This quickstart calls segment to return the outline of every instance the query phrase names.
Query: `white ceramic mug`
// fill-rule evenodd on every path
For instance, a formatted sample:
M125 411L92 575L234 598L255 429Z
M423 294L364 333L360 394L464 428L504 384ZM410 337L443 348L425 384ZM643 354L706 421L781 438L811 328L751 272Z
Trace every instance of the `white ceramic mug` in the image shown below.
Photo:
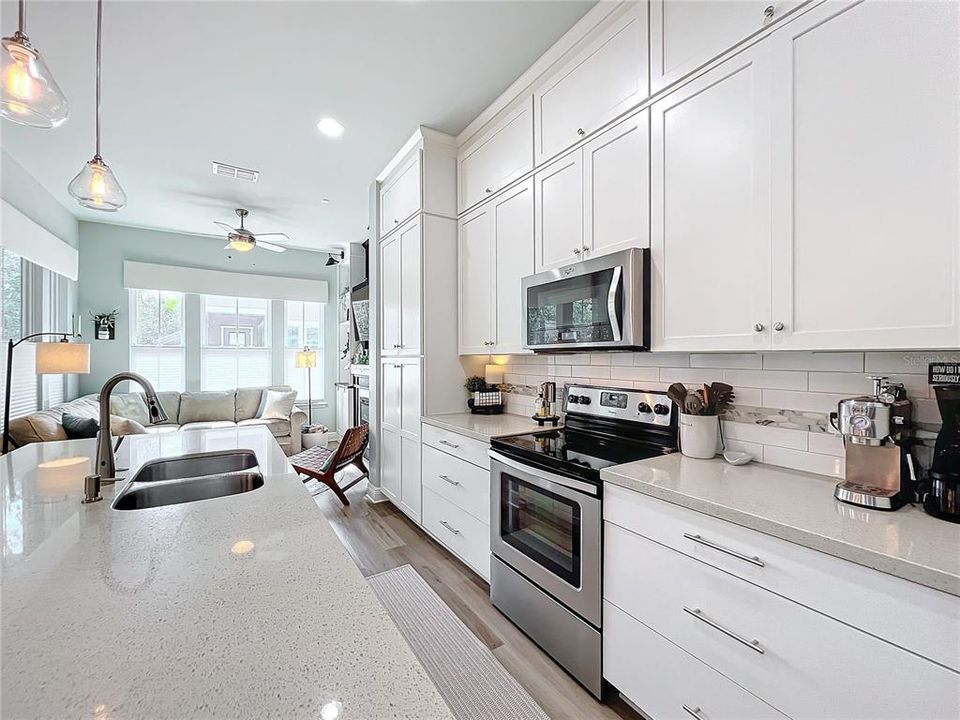
M719 425L719 418L715 415L706 416L681 414L679 419L680 425L680 448L683 455L694 458L707 459L713 458L717 452Z

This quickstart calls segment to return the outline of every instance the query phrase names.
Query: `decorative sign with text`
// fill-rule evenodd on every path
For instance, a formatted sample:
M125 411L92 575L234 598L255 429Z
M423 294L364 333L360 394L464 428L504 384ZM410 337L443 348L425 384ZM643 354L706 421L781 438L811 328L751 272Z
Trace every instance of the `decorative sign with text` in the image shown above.
M932 385L934 384L947 385L960 385L960 362L931 362L928 366L928 383Z

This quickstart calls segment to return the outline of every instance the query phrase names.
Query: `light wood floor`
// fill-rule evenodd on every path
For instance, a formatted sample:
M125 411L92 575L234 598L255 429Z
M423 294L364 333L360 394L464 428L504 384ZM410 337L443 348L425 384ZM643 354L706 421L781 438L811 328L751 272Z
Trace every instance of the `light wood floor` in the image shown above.
M464 623L493 653L505 667L526 689L552 720L619 719L636 720L641 717L615 696L606 706L598 703L489 602L487 583L429 537L389 502L373 504L365 500L366 480L346 492L352 505L343 508L331 491L316 496L317 503L364 575L368 576L409 563Z

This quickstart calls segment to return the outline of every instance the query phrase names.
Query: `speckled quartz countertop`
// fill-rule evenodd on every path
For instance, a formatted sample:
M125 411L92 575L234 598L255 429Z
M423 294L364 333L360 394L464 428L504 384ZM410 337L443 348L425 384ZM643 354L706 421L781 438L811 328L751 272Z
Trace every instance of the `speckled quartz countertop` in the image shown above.
M452 718L443 700L267 430L260 427L129 436L118 454L118 467L137 468L150 458L241 447L255 451L265 481L263 487L238 495L150 509L115 511L109 505L120 484L104 488L103 502L81 506L82 478L93 467L94 440L29 445L0 459L3 492L2 713L3 718L253 718L328 718L339 701L341 719Z
M542 430L551 429L552 426L541 427L531 417L505 413L498 415L476 415L469 413L450 413L425 416L421 419L423 423L449 430L481 441L488 441L494 437L522 434Z
M688 458L677 453L600 470L604 481L725 520L862 565L955 595L960 595L960 526L931 517L918 507L907 506L892 513L844 505L832 497L835 481L820 476L753 463L738 467L727 464L722 459L702 460Z

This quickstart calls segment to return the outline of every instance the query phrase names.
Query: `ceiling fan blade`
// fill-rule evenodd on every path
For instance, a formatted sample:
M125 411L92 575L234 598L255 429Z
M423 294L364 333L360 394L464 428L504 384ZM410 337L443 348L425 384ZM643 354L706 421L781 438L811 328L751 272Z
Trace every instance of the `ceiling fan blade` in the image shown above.
M257 233L256 236L257 238L271 236L278 236L286 238L288 241L290 238L286 233L276 232L272 232L270 233Z
M230 244L228 243L229 244L225 245L223 249L225 250L229 250L232 249Z
M286 248L272 243L261 241L258 238L256 245L257 247L274 252L285 252Z
M225 223L217 221L214 221L214 224L224 229L229 233L233 233L234 229L229 225Z

